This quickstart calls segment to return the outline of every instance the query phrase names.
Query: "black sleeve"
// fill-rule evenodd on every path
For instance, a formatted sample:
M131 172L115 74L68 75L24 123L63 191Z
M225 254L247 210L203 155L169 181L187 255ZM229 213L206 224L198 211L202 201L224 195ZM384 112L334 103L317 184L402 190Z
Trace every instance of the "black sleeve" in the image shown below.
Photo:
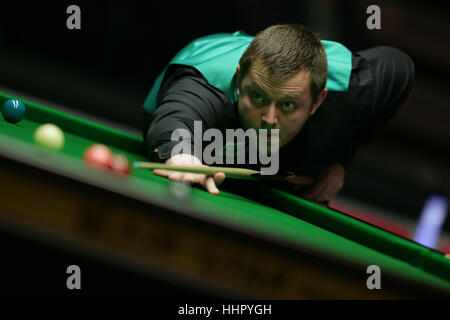
M192 137L194 137L194 121L202 121L202 131L212 128L227 128L235 125L236 117L234 113L234 109L229 98L220 90L211 85L198 71L191 67L176 65L168 69L165 78L158 94L156 110L153 115L146 115L146 124L144 130L144 138L149 159L152 161L157 161L161 162L170 158L172 150L179 142L171 140L172 132L177 129L185 129L189 131ZM192 139L191 146L192 148L194 143Z
M415 73L415 69L414 64L411 58L401 51L395 48L386 46L379 46L356 53L353 57L352 62L352 72L349 85L349 102L353 109L352 123L354 123L352 139L352 152L338 162L347 168L361 145L367 144L373 139L374 135L382 129L397 113L399 109L406 101L412 89Z

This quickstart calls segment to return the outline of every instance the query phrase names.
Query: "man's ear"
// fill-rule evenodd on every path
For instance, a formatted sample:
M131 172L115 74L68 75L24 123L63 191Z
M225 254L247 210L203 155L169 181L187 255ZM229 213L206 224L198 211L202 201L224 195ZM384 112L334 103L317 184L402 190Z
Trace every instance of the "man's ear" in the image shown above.
M325 87L319 94L317 99L316 101L313 105L312 109L310 113L310 116L314 115L317 110L324 100L327 94L328 91Z

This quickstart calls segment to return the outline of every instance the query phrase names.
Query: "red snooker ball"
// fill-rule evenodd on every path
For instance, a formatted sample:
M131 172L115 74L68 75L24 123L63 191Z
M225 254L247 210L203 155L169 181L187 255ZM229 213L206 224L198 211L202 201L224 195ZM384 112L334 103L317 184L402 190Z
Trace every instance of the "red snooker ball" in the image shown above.
M115 172L123 175L127 175L129 174L131 170L129 161L128 161L127 157L122 154L117 154L113 156L112 164L112 168Z
M112 169L113 158L114 158L112 151L104 145L100 144L96 144L87 148L84 153L84 159L87 164L97 167L108 169Z

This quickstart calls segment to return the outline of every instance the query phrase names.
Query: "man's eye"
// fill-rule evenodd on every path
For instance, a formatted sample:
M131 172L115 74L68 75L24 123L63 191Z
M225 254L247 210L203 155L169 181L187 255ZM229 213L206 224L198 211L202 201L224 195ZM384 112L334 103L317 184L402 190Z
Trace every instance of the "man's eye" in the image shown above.
M294 108L294 104L291 102L285 102L281 104L281 106L283 109L288 111Z
M263 101L263 96L257 92L252 92L250 95L251 99L254 101L259 103Z

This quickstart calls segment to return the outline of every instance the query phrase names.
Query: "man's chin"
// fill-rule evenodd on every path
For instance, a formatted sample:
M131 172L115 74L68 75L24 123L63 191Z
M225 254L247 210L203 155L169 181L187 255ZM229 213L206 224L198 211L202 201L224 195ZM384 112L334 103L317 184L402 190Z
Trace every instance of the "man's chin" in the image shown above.
M260 153L263 153L269 155L275 154L279 152L280 148L280 143L278 138L272 138L267 140L267 144L262 146L257 146L259 147L258 149Z

